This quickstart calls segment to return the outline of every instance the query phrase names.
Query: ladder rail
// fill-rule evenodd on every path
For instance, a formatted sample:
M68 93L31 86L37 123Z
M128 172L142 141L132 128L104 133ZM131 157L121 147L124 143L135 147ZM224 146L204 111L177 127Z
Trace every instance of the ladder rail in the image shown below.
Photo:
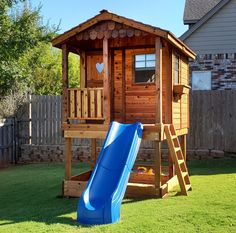
M166 135L168 146L170 150L171 157L173 161L174 162L178 180L180 185L181 191L181 192L183 195L187 195L187 191L190 190L191 190L191 185L188 170L187 168L185 159L184 159L182 151L178 137L177 137L175 129L173 125L172 124L170 125L165 125L164 127L164 131Z

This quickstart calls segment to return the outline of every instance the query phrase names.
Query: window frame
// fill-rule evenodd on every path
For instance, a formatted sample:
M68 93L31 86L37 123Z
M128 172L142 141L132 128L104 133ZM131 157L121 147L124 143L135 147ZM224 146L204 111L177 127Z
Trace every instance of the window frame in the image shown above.
M173 58L174 56L173 63L173 67L174 65L173 70L173 85L178 85L182 82L180 82L181 78L181 65L180 67L181 61L181 56L177 53L173 53ZM178 60L178 82L176 82L176 70L177 72L176 67L176 60Z
M147 55L153 55L155 56L155 60L147 60L149 61L153 61L155 62L155 66L153 67L154 71L154 75L155 77L156 70L156 56L155 52L151 52L151 51L149 52L137 53L133 54L133 60L132 58L133 67L132 71L133 75L131 76L133 76L132 81L132 85L155 85L156 81L154 77L154 82L136 82L136 75L135 77L136 69L136 56L139 55L145 55L145 61L144 59L145 65L144 69L145 68L149 68L147 67L146 66L146 61L147 63L146 56Z

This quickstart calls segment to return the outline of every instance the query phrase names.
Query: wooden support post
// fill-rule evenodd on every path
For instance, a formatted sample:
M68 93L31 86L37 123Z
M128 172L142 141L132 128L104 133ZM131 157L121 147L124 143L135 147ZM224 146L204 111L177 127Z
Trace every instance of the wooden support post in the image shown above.
M183 156L186 162L186 135L182 135L181 138L180 143L183 155Z
M155 156L155 187L156 193L160 198L161 196L161 188L160 190L161 184L161 142L157 141L155 141L155 151L156 149Z
M67 90L69 86L68 73L68 48L66 44L63 44L62 47L62 91L63 89L62 96L62 122L66 122L67 121L68 113L68 95Z
M157 37L156 40L155 44L156 56L156 65L155 69L156 77L156 123L161 123L163 122L162 117L162 45L160 37Z
M125 93L126 83L126 58L125 49L123 49L122 52L122 122L126 122L126 97Z
M173 161L171 156L170 151L168 151L168 155L169 169L169 179L171 179L175 174L175 170Z
M86 52L82 51L80 53L80 88L85 88L86 86L86 58L85 53Z
M166 46L162 48L163 56L163 63L162 65L163 69L163 73L165 72L163 79L165 78L165 82L164 83L166 92L165 101L165 106L169 106L165 108L165 114L164 112L165 118L164 123L169 124L173 123L172 122L172 98L173 94L172 79L172 53L171 53L168 45L166 43Z
M97 158L97 154L96 139L94 138L92 139L91 140L91 154L92 162L92 166L95 166Z
M105 123L108 124L110 123L111 107L111 97L110 99L111 93L111 88L109 74L109 57L108 53L109 53L108 39L104 37L103 42L103 56L104 72L103 70L104 78L103 84L104 86L104 105L103 103L104 108L103 112L104 112Z
M66 138L65 141L65 153L64 151L65 155L65 180L70 180L71 176L71 168L72 152L72 139L70 138Z

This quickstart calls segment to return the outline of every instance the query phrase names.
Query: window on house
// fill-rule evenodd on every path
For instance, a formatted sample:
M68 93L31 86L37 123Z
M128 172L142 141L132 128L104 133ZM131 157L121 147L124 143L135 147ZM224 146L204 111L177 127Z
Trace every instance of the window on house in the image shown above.
M193 71L192 74L192 90L211 90L211 71Z
M174 55L174 84L176 84L176 85L180 83L180 57L178 55Z
M140 55L135 55L135 75L134 79L135 83L154 83L155 81L155 62L156 64L155 54L138 54Z

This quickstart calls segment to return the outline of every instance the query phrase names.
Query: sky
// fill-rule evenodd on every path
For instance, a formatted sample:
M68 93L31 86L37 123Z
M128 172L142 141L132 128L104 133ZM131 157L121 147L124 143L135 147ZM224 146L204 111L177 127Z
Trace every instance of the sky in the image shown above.
M42 6L41 11L44 23L48 22L52 25L58 25L60 22L60 29L59 33L62 33L98 14L101 9L106 9L116 14L158 27L165 29L170 31L179 37L188 29L183 23L183 13L185 0L31 0L31 4L33 7Z

